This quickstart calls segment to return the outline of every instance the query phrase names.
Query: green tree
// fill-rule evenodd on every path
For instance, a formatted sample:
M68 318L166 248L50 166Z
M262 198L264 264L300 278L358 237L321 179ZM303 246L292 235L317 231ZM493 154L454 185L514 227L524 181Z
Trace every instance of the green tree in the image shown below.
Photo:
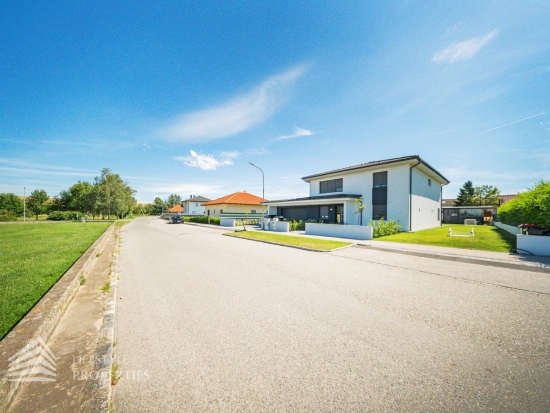
M10 215L12 215L15 217L23 215L23 211L24 207L23 202L19 197L12 193L0 193L0 210L8 211Z
M363 203L363 197L358 198L360 199L356 199L355 204L356 202L357 208L355 214L359 214L359 221L360 221L359 225L362 226L362 220L363 212L366 208L366 207Z
M164 211L162 210L168 209L166 203L160 197L156 197L152 205L152 208L153 214L158 215L162 213Z
M113 174L109 168L104 168L99 176L95 178L94 188L90 196L93 200L93 209L110 218L111 215L115 215L120 218L131 213L132 209L135 205L136 201L134 197L135 191L127 183L123 181L119 174Z
M497 206L499 202L500 198L500 191L495 187L488 185L482 185L484 186L474 188L474 193L473 204L481 206L488 205L493 205Z
M47 213L49 209L49 199L47 194L45 190L37 190L39 189L33 191L27 199L27 203L29 207L30 211L32 211L35 216L37 221L39 215Z
M168 209L173 207L173 206L181 204L182 200L181 196L180 196L176 194L171 194L167 199L165 202L165 204Z
M55 210L64 210L77 211L83 213L89 212L88 205L88 196L93 189L93 185L88 182L84 182L78 181L78 183L74 184L67 190L63 190L54 200L53 204Z
M467 181L459 191L456 201L454 203L455 206L468 206L474 204L475 190L471 181Z

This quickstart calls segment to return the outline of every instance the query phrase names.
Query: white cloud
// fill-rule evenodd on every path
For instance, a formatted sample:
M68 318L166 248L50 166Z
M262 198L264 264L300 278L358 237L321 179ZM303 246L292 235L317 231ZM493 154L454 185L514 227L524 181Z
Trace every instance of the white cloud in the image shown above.
M231 151L229 152L222 152L221 155L223 157L233 159L238 158L240 155L241 154L237 151Z
M182 161L187 166L199 168L203 170L215 170L219 167L225 166L233 164L233 161L229 159L223 159L219 160L215 159L212 155L199 154L192 150L191 149L190 154L191 155L186 157L180 156L174 158L175 160Z
M301 65L266 79L263 83L246 94L234 98L228 102L219 106L195 112L184 114L178 118L170 125L162 129L158 132L168 139L178 141L193 142L224 138L240 133L260 123L270 117L282 104L286 97L290 85L306 71L305 65Z
M265 155L269 153L269 152L267 149L263 148L250 148L244 151L246 154L253 155Z
M498 34L499 30L495 30L485 35L476 37L463 41L454 43L442 50L435 53L431 60L436 63L448 63L450 64L458 61L472 58L490 41Z
M290 135L283 135L277 138L277 140L281 140L295 138L305 136L311 136L315 134L309 130L297 127L294 128L294 133Z

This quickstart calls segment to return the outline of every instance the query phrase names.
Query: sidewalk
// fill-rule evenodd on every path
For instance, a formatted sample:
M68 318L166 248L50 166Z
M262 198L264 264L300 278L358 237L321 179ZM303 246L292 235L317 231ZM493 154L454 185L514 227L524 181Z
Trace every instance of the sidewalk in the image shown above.
M307 235L302 231L295 231L287 233L278 233L283 235L308 237L312 238L325 239L347 242L351 242L359 246L365 246L381 250L411 252L428 255L452 257L503 263L550 269L550 257L533 256L500 252L456 248L414 244L390 242L373 240L363 240ZM248 230L263 231L257 227L247 227ZM229 232L235 228L228 228Z
M8 413L33 412L66 412L87 411L87 407L95 403L97 396L94 384L94 373L97 369L96 362L96 350L103 333L101 329L104 316L104 304L107 294L101 291L111 273L111 264L114 260L113 255L117 248L117 240L112 234L106 241L95 261L86 275L86 282L79 289L48 342L47 345L55 357L55 381L30 381L23 383L8 409Z

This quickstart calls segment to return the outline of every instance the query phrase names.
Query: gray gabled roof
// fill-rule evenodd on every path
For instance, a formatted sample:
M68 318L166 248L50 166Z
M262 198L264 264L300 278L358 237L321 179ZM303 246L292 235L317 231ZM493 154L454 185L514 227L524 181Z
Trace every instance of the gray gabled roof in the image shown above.
M210 200L210 199L200 196L195 196L197 197L190 198L186 200L182 201L185 202L209 202Z
M407 156L376 161L369 162L361 164L338 169L333 170L321 173L311 175L301 178L306 181L310 179L316 178L340 172L344 172L353 170L366 168L389 164L416 159L423 164L430 169L448 183L451 182L446 178L434 168L425 161L421 159L419 155L410 155L412 156Z

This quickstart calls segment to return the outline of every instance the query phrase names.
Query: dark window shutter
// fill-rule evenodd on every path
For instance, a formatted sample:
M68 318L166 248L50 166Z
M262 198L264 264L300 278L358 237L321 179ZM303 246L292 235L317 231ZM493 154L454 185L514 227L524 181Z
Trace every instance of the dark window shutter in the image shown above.
M383 172L374 173L373 175L373 187L376 187L387 186L387 171Z

